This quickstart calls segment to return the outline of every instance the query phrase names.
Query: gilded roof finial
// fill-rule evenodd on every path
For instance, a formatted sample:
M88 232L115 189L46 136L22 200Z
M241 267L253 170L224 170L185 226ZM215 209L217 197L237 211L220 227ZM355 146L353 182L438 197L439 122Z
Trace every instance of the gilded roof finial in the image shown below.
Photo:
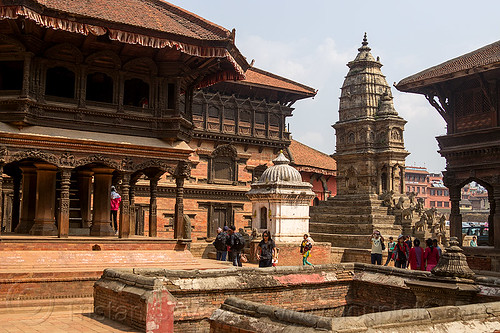
M367 33L365 31L363 40L362 44L365 48L368 44L367 37Z

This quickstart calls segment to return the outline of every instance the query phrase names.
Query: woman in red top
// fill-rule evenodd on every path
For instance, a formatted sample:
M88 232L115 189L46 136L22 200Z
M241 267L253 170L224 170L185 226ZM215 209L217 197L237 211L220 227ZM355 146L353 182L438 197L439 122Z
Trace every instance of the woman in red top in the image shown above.
M427 271L431 271L437 264L439 260L439 251L435 248L433 246L432 238L431 240L430 238L426 240L427 249L426 247L424 254L424 259L426 263L426 269Z
M425 270L424 265L424 252L422 248L420 246L420 240L417 238L413 241L414 247L411 248L409 252L409 261L411 270Z

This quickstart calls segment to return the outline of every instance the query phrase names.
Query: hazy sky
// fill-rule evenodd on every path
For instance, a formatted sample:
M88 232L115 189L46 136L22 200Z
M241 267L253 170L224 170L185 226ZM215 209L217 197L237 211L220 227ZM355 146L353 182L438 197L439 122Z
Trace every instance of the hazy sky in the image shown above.
M500 10L500 1L442 1L403 1L399 0L357 1L313 0L309 1L287 0L171 0L171 2L230 30L236 27L236 45L249 62L255 58L255 67L280 75L317 89L318 93L316 98L295 102L293 115L289 120L293 138L325 153L332 154L335 150L334 129L330 126L338 120L338 99L344 78L348 71L347 62L354 59L361 44L363 33L367 31L369 44L375 57L379 56L383 66L382 71L390 85L410 75L496 41L500 39L498 14ZM445 167L445 160L437 152L438 148L435 137L446 133L444 121L422 95L400 93L392 87L395 107L401 116L407 120L404 137L406 149L411 153L406 160L407 165L425 166L432 172L442 171Z

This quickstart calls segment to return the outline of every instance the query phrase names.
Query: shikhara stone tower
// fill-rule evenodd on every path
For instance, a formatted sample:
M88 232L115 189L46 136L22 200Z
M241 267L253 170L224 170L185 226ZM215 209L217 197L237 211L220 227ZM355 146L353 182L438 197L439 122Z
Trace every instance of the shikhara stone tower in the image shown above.
M381 70L382 63L371 55L365 33L362 45L356 58L347 64L349 70L342 87L339 109L339 121L333 125L336 132L336 152L334 156L337 163L337 195L310 209L310 231L315 241L330 242L333 250L337 249L340 260L345 262L369 260L370 236L374 230L380 230L384 237L392 236L397 238L400 233L409 231L387 206L382 205L381 194L392 204L404 195L404 181L405 159L408 154L404 147L403 132L406 121L398 115L393 104L391 90Z
M333 126L336 132L336 152L334 156L337 162L337 195L379 195L392 190L395 196L404 194L404 180L405 158L409 154L404 148L403 132L406 121L398 115L394 107L391 90L381 70L382 65L380 61L372 56L365 34L362 44L355 59L347 64L349 70L342 87L339 109L339 121Z

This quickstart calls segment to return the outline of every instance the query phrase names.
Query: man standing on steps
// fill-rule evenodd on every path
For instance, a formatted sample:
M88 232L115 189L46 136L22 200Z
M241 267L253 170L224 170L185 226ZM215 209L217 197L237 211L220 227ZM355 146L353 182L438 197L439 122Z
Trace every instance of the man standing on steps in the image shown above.
M115 235L118 231L118 227L117 222L118 211L120 204L121 200L121 196L117 193L115 187L111 185L111 196L110 207L111 217L112 227L114 227Z

